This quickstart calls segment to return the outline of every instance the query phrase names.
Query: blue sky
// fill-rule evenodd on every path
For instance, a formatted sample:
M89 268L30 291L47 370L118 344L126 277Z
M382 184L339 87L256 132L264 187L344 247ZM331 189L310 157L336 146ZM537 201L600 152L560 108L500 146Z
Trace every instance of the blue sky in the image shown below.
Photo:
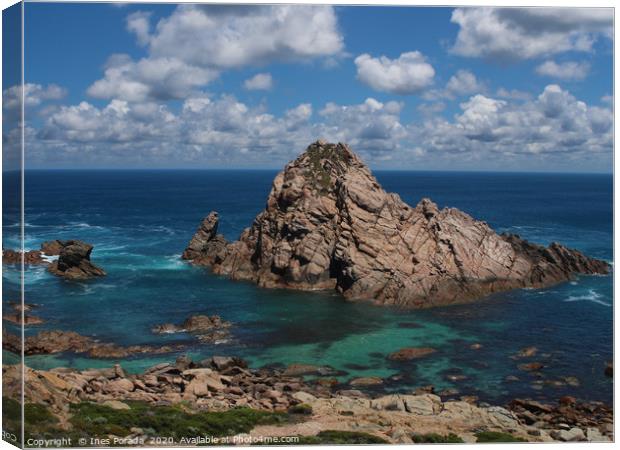
M280 167L318 138L348 142L373 168L467 170L612 171L612 11L608 9L527 9L286 6L208 7L199 5L25 4L27 167L159 168ZM11 86L19 82L4 75L5 116L10 120Z

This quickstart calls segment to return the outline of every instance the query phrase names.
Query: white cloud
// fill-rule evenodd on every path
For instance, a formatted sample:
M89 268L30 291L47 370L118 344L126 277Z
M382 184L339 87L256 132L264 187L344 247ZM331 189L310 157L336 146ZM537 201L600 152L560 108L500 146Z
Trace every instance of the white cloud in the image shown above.
M435 73L433 67L427 62L425 57L418 50L401 54L399 58L393 60L384 56L374 58L368 54L362 54L355 59L358 79L375 90L403 95L415 94L432 85Z
M151 13L149 12L138 11L131 14L127 17L126 22L128 31L135 34L139 44L143 46L147 45L150 40L150 21Z
M459 69L448 81L443 89L433 89L424 93L423 96L426 100L447 99L452 99L476 93L481 93L486 91L486 87L485 84L478 80L474 74L467 70Z
M590 64L582 60L581 62L569 61L561 63L557 63L552 60L548 60L536 67L536 72L540 75L565 80L582 80L586 78L590 69Z
M475 93L484 90L484 86L479 82L474 74L466 70L459 70L455 75L451 77L446 86L446 89L450 92L456 95L465 95Z
M612 143L612 109L589 106L556 85L548 85L536 99L528 101L512 103L506 100L499 100L480 95L474 96L460 105L462 112L456 115L453 122L440 118L428 120L411 132L418 145L430 151L461 154L464 158L483 156L488 159L496 155L511 157L518 155L561 155L584 158L597 154L611 155Z
M272 88L273 82L271 74L267 73L259 73L248 79L244 81L244 85L245 89L250 90L269 90Z
M279 165L293 158L311 142L320 137L333 141L349 142L371 165L389 161L405 168L415 161L462 165L495 164L496 168L505 167L514 157L529 162L543 158L551 164L565 164L568 160L610 162L613 145L611 106L591 106L554 84L550 84L534 99L493 98L487 95L477 94L460 103L460 112L450 120L442 116L440 102L420 105L425 119L410 124L404 123L401 117L404 104L399 102L381 102L371 97L358 104L338 104L330 101L314 115L312 104L302 103L278 115L268 112L263 106L253 107L229 95L211 96L198 92L186 99L177 113L156 102L132 102L113 100L101 108L85 102L72 106L63 106L52 112L37 135L30 133L31 162L55 158L65 161L92 161L100 166L106 162L143 165L146 160L153 167L159 164L214 165Z
M217 71L189 65L179 59L163 57L159 58L144 58L136 62L127 55L115 55L109 59L105 69L104 78L96 81L88 88L88 94L96 98L110 99L115 98L135 102L142 102L148 100L167 100L177 98L185 98L195 89L208 83L217 76Z
M338 26L336 14L331 6L281 5L261 6L196 5L180 5L170 17L161 20L149 41L150 54L154 57L176 57L189 64L208 67L229 68L250 65L263 65L273 61L305 60L309 58L337 55L344 50L344 42Z
M86 101L74 106L63 106L48 118L45 126L39 135L45 140L54 140L68 142L130 143L164 138L170 142L177 138L178 119L163 106L152 103L140 104L133 104L119 100L113 100L106 107L99 109Z
M263 65L276 61L306 61L318 58L331 58L341 56L344 51L344 41L339 29L336 15L332 6L278 5L267 6L213 5L180 5L169 16L159 20L155 27L151 27L151 14L144 12L131 13L127 18L127 29L136 36L138 43L147 47L148 56L137 61L126 56L117 56L108 61L103 78L94 82L87 91L92 97L109 99L118 98L123 100L140 102L149 100L184 98L214 80L224 70L246 66ZM265 79L258 78L253 86L258 86L261 81L266 85Z
M528 92L522 91L515 89L510 90L502 87L497 89L496 93L496 97L517 100L530 100L533 96Z
M460 28L452 51L460 56L473 57L481 57L507 61L540 57L571 51L591 51L594 42L602 36L611 39L613 31L613 8L494 8L482 7L480 8L458 8L453 11L451 22L458 24Z
M372 98L368 98L363 103L355 105L340 105L333 103L328 103L319 113L323 121L317 125L321 137L334 141L348 142L355 148L364 153L380 153L398 148L402 139L406 137L406 130L400 121L400 114L403 107L402 103L392 101L385 103L380 102Z
M25 83L23 92L24 104L26 108L38 106L45 101L62 99L66 94L66 90L58 85L52 84L45 86L39 84L29 83ZM3 111L21 109L22 95L21 85L15 85L4 90L2 94L3 102Z

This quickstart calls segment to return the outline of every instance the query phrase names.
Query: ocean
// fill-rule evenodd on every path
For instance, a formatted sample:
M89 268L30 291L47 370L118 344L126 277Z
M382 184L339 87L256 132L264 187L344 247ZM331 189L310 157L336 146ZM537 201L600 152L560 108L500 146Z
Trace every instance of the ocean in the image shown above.
M27 171L26 176L26 249L38 249L42 241L54 239L80 239L95 245L91 261L108 271L106 278L74 283L49 275L43 267L30 267L26 274L26 302L41 305L34 313L46 322L26 329L27 336L45 329L71 330L121 345L183 343L192 359L200 359L215 355L235 355L247 359L253 367L299 363L329 365L338 370L338 380L344 384L353 377L378 376L387 380L380 390L406 392L432 383L437 390L456 389L462 395L474 395L489 403L502 403L519 396L552 401L568 393L584 400L612 401L612 380L604 376L605 361L612 361L613 333L613 293L611 276L586 276L546 289L526 289L497 294L474 304L411 311L374 306L363 302L347 302L334 293L302 292L263 289L246 282L235 282L189 265L179 258L203 217L213 210L220 212L220 232L233 241L263 208L276 171L185 171ZM583 174L543 174L376 171L375 175L386 190L397 193L412 206L425 196L442 206L456 207L485 222L499 232L512 232L543 245L556 241L612 263L613 254L612 175ZM158 323L180 323L192 314L217 314L234 324L231 340L217 344L201 344L186 334L154 335L150 329ZM91 359L71 354L26 357L26 364L34 368L70 367L83 368L109 366L117 361ZM15 202L4 202L4 248L19 247ZM404 347L433 347L438 351L427 358L409 362L390 362L385 355ZM17 269L3 266L3 308L19 297ZM136 372L160 362L175 360L176 354L134 357L120 362L126 370ZM545 367L537 374L523 372L516 366L528 361L541 361ZM537 346L538 354L529 360L518 360L514 356L522 347ZM17 175L4 173L5 193ZM16 362L16 356L3 352L4 363ZM4 323L11 332L19 329Z

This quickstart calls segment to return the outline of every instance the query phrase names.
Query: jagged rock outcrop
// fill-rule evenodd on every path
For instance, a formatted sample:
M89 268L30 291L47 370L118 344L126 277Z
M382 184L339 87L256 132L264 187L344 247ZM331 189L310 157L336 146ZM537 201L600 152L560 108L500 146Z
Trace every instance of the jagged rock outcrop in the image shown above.
M90 258L93 246L82 241L76 240L70 240L66 241L57 241L62 247L59 251L59 255L58 260L51 263L48 267L48 271L53 274L59 276L69 279L78 280L104 276L106 275L105 271L97 266L91 263Z
M252 280L261 286L310 290L336 289L349 299L371 299L380 304L420 307L468 302L494 292L523 287L545 287L571 278L575 273L608 274L609 265L553 242L548 248L532 244L515 235L498 235L487 225L454 208L441 209L429 199L422 199L416 207L409 206L396 194L385 192L363 162L344 144L329 144L318 140L275 177L265 210L256 217L251 227L243 231L238 241L229 243L217 233L218 215L214 212L207 215L182 257L235 279Z
M56 256L60 255L60 253L64 246L63 241L57 240L52 240L50 241L46 241L41 244L41 252L49 256Z

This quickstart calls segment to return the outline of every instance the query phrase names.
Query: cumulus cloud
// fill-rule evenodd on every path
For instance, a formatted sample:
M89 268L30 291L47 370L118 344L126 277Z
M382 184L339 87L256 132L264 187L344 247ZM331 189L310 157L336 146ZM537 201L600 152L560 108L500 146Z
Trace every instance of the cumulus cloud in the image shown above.
M402 103L392 101L385 103L380 102L373 98L368 98L363 103L355 105L340 105L333 103L328 103L319 113L323 121L318 126L321 136L333 141L347 142L360 151L368 153L375 153L393 150L400 146L400 141L406 137L406 130L400 121L400 114L403 107Z
M590 64L582 60L581 62L569 61L561 63L557 63L552 60L548 60L536 67L536 71L539 75L565 80L582 80L586 78L590 69Z
M375 58L368 54L362 54L355 59L358 79L375 90L385 92L402 95L408 95L418 93L433 84L435 70L426 60L423 54L418 51L402 53L398 59L390 59L385 56Z
M222 68L230 68L256 64L263 65L272 61L284 61L336 55L344 50L344 41L339 29L336 15L332 6L279 5L263 6L199 5L180 5L171 16L163 19L157 24L156 32L149 38L149 47L152 57L176 57L190 64Z
M40 133L40 137L45 140L60 140L64 142L103 142L112 143L146 141L165 138L172 141L177 135L175 131L178 126L178 119L163 106L152 103L134 104L119 100L113 100L106 107L99 109L86 101L74 106L63 106L48 118L45 126Z
M269 90L272 88L273 82L271 74L267 73L259 73L248 79L244 81L244 85L245 89L250 90Z
M523 91L515 89L508 89L501 87L497 89L496 93L496 97L517 100L529 100L534 96L528 92Z
M486 91L486 86L471 72L467 70L459 69L448 81L443 89L432 89L424 93L423 97L428 100L445 99L452 99L463 96Z
M602 37L611 39L613 32L613 9L608 8L458 8L453 11L451 21L460 27L452 52L461 56L486 58L507 61L533 58L551 55L569 51L591 51L595 41Z
M179 59L166 57L156 58L144 58L137 61L132 60L128 55L114 55L108 61L105 68L104 78L96 81L88 88L88 94L96 98L110 99L115 98L135 102L142 102L148 100L164 100L185 98L195 89L208 83L217 77L217 72L209 69L189 65Z
M144 46L148 44L150 40L150 21L151 13L149 12L138 11L129 15L126 20L127 28L128 31L135 34L138 42L140 45Z
M52 84L45 86L39 84L29 83L25 83L23 91L24 105L26 108L38 106L45 101L62 99L66 94L66 90L58 85ZM3 102L3 110L7 111L12 110L17 110L21 109L22 95L21 85L15 85L4 90L2 94Z
M106 160L140 164L143 160L156 167L158 163L240 165L280 165L293 158L311 142L320 137L333 141L349 142L371 165L391 160L395 163L408 165L418 160L449 161L452 157L461 167L469 160L503 167L510 158L521 158L525 161L541 158L563 162L571 159L604 161L611 156L613 144L613 117L611 106L601 102L596 106L586 104L556 84L549 84L538 96L528 99L501 98L480 94L473 95L460 103L460 111L448 120L441 112L444 105L438 102L422 104L418 109L424 114L421 121L406 123L402 120L403 102L382 102L370 97L358 104L326 103L315 115L312 104L302 103L276 115L266 110L264 106L251 106L230 95L211 96L203 92L192 93L176 111L154 101L136 102L113 100L101 107L85 102L71 106L63 106L50 113L43 126L29 142L32 161L38 158L64 158L69 161L84 161L92 153L93 160L103 164Z
M147 48L148 56L137 61L125 56L116 56L107 64L103 78L89 86L88 93L94 97L108 99L117 98L129 101L138 101L185 98L199 87L203 87L215 79L224 70L246 66L263 65L276 61L306 61L318 58L331 58L342 55L344 48L344 41L339 29L336 15L332 6L281 5L260 6L214 5L179 5L171 15L160 20L155 26L151 26L151 14L144 12L131 13L127 18L127 29L136 36L138 43ZM266 86L266 78L262 75L251 86Z
M480 95L476 95L460 105L461 113L456 115L453 121L437 118L425 122L411 133L416 136L420 146L438 152L455 153L463 155L491 155L496 154L508 156L529 154L542 155L552 155L557 154L577 156L592 155L596 153L611 154L612 144L612 113L610 109L587 105L556 85L548 85L536 99L524 102L512 103L506 100L500 100Z

